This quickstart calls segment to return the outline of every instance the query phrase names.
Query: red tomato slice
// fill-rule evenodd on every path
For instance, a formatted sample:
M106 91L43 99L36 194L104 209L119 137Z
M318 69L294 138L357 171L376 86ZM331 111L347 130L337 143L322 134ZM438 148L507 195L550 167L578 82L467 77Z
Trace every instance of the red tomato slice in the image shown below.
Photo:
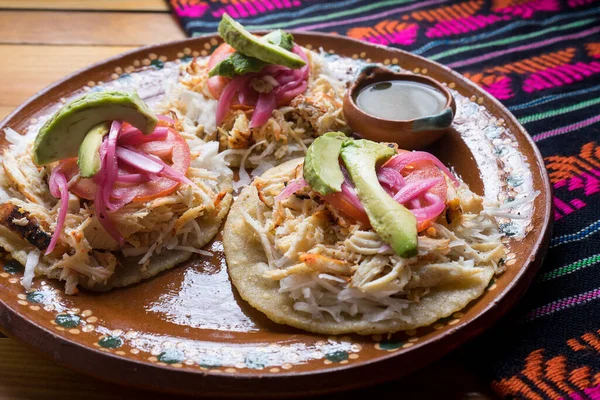
M428 190L428 192L440 198L445 201L447 194L447 185L444 178L444 174L432 161L421 161L409 165L401 171L401 172L407 183L423 179L438 178L442 178L442 181ZM427 220L417 224L418 231L420 232L428 228L433 220ZM429 202L421 195L419 198L421 204L425 205ZM409 151L405 150L399 149L397 154L401 154ZM409 206L409 209L414 208Z
M209 70L235 52L235 49L226 43L224 43L217 47L211 55L208 62L208 66ZM231 80L230 78L219 76L215 76L210 78L209 78L207 83L208 89L211 94L215 99L219 99L225 87Z
M347 201L337 193L328 195L323 198L337 210L350 217L365 226L370 226L370 222L367 215L364 211L357 208L352 204Z
M422 161L410 165L404 168L401 172L407 183L425 179L436 178L444 178L444 174L430 161ZM365 212L356 208L355 206L348 202L341 196L337 194L324 196L325 200L339 211L366 226L371 225ZM445 201L447 194L447 185L444 179L442 181L428 190L428 192L440 198ZM433 220L427 220L418 223L417 229L420 232L428 228ZM428 200L422 195L418 199L423 206L428 205ZM408 152L405 150L398 150L398 154ZM409 209L414 208L408 205Z
M421 161L408 165L401 173L408 183L417 180L433 178L443 178L443 181L429 189L428 192L444 200L446 199L447 193L447 185L444 178L444 174L432 161ZM398 155L409 151L400 149L398 149Z
M143 151L157 156L167 164L182 174L186 173L190 164L190 151L187 142L173 129L169 129L167 138L163 141L143 143L134 147ZM112 192L115 198L133 198L133 202L143 202L168 195L177 189L179 182L166 178L160 178L149 182L137 184L116 183ZM94 199L96 194L97 186L93 179L89 179L85 178L78 181L69 188L71 192L82 198L89 199ZM63 161L63 169L68 181L79 171L75 158ZM134 170L126 169L120 169L120 173L134 173Z
M97 186L93 179L87 178L80 178L76 183L69 187L69 191L81 198L91 200L95 198ZM79 173L79 168L77 164L77 158L72 158L61 161L61 168L63 171L68 182L76 175Z

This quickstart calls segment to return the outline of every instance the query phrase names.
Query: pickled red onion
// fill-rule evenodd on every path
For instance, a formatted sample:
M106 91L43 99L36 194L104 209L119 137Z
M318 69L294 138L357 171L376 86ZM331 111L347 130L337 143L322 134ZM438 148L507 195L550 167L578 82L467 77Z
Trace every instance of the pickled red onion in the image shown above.
M157 118L160 120L167 122L171 124L175 124L175 121L171 118L164 115L157 115Z
M279 92L276 93L278 100L285 98L292 98L292 99L301 94L305 92L307 87L307 81L302 81L297 87L293 88L290 89L286 91L283 89Z
M294 45L292 51L301 57L306 63L301 69L291 69L278 65L267 65L258 73L250 73L236 77L227 84L219 98L216 114L217 125L221 124L230 108L232 103L236 97L240 104L255 106L251 121L250 128L260 126L267 122L278 103L285 103L290 101L295 97L306 91L309 72L308 58L300 46ZM261 79L270 84L272 88L270 92L258 93L249 82L253 78Z
M362 212L365 212L364 208L357 195L353 186L349 182L344 182L341 187L341 192L342 196L346 199L357 209Z
M250 85L243 85L241 89L239 90L238 97L240 104L245 105L253 106L256 105L258 94Z
M139 168L141 170L145 172L156 173L157 176L166 178L190 185L197 188L197 185L188 178L182 173L173 168L160 159L160 158L153 155L147 154L139 150L132 147L127 147L126 150L136 154L142 158L146 158L149 163L143 164L153 169L155 168L154 164L157 164L161 167L159 171L153 172L148 170L144 170L144 167ZM137 168L138 166L129 164ZM152 168L150 166L152 162Z
M101 167L100 171L96 176L98 185L94 203L94 207L98 220L107 232L120 246L124 246L124 240L120 233L110 220L107 211L107 205L104 200L103 189L107 187L109 188L113 187L106 184L106 175ZM106 154L103 158L102 167L106 167Z
M307 186L309 184L302 178L297 178L297 179L290 181L282 192L279 193L275 198L280 201L284 200Z
M396 169L381 167L377 172L378 181L379 181L389 194L393 195L397 193L406 183L402 175Z
M412 182L411 182L402 187L393 197L399 203L403 204L416 198L422 195L426 191L441 182L444 182L442 177L437 178L424 179Z
M396 169L400 172L407 166L413 163L421 161L428 161L432 162L455 183L456 187L459 185L459 181L438 158L429 153L421 151L412 151L414 152L409 152L398 154L386 162L383 166L385 168L392 168Z
M163 170L163 166L151 159L145 155L132 150L131 148L117 147L116 151L116 155L119 160L124 162L129 165L143 172L157 174Z
M137 194L136 192L131 190L126 192L122 195L117 195L114 190L111 193L111 197L117 200L113 200L113 205L117 208L115 209L120 209L124 206L130 203L135 198Z
M104 176L103 183L98 187L101 191L104 204L111 210L115 210L110 203L110 191L116 181L118 173L118 166L116 154L117 139L122 125L122 121L113 121L107 138L104 158L104 162L101 169L104 171Z
M148 142L155 141L163 141L167 138L168 134L168 127L157 127L153 133L146 135L137 129L131 129L125 130L119 135L118 140L118 145L122 146L129 145L135 145Z
M216 121L217 125L221 124L228 112L232 102L236 94L250 79L257 74L245 74L247 75L242 75L235 78L230 82L225 87L220 97L217 105L216 116Z
M117 182L124 183L140 183L147 182L153 179L151 174L139 173L132 173L130 174L119 174L117 180Z
M424 196L431 204L427 206L410 210L415 216L418 222L422 222L434 219L438 217L441 212L445 209L445 202L440 198L430 193L426 193Z
M49 180L50 193L56 198L60 199L60 206L56 224L50 243L45 253L46 256L53 251L58 241L61 232L62 232L68 209L69 192L66 178L59 166L52 171Z
M254 111L252 117L249 128L253 128L262 125L268 121L271 116L273 111L276 107L277 103L275 93L272 91L268 93L260 93L258 96L258 100Z

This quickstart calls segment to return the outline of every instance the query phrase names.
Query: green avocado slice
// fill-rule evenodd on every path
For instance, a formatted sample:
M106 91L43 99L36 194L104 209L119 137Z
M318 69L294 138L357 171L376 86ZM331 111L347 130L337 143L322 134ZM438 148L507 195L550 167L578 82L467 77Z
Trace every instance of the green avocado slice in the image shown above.
M102 143L104 137L110 130L110 122L104 122L92 128L86 135L79 148L78 157L77 161L80 171L80 175L84 178L88 178L93 176L101 169L101 162L99 154L99 149Z
M344 177L339 164L339 157L343 142L350 139L341 132L329 132L314 140L308 149L305 158L303 172L304 178L312 189L323 196L340 192Z
M365 210L373 228L380 236L382 240L390 245L395 253L404 258L409 258L417 255L417 222L415 216L407 209L392 198L379 184L376 172L376 164L388 159L396 154L393 149L382 144L366 140L348 140L343 143L340 154L354 184L359 199Z
M79 148L90 130L100 123L114 120L125 121L136 127L145 134L149 134L153 132L158 121L156 116L141 99L136 93L127 93L111 91L88 94L67 104L51 117L41 128L36 137L34 145L34 160L36 164L41 165L68 158L77 156Z
M222 76L232 78L238 75L254 72L260 72L268 63L257 58L251 57L236 51L236 52L213 67L209 72L209 77L217 76ZM264 36L260 40L266 41L274 45L278 46L287 50L291 50L293 46L293 36L281 30L275 30Z
M296 69L303 67L306 63L297 55L283 48L263 40L247 31L244 27L233 19L228 14L224 14L218 28L219 33L223 40L239 52L245 55L270 63L284 66L289 68Z

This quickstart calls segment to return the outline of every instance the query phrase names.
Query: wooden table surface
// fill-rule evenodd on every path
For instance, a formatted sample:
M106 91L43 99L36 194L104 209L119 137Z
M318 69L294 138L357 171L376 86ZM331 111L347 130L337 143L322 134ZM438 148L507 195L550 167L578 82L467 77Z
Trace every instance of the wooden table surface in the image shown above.
M70 73L106 58L140 46L185 38L185 34L171 15L165 0L0 0L0 81L0 120L41 89ZM89 377L59 366L27 349L24 345L0 334L0 399L22 400L41 399L107 399L142 398L149 400L175 397L124 388ZM465 362L463 354L460 350L407 378L371 389L352 393L357 395L402 394L402 399L493 399L486 384L473 371L477 368ZM328 400L345 397L346 395L327 396Z

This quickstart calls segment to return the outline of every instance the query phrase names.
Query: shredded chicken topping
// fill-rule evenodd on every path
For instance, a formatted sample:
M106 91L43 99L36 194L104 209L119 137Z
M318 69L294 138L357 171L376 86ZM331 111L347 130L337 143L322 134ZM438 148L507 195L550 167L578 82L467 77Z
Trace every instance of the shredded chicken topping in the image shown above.
M304 154L308 146L315 138L329 131L350 132L342 113L342 103L346 88L345 83L334 77L321 56L313 51L304 49L309 59L310 73L306 92L294 98L290 105L282 106L275 110L269 121L260 127L248 128L253 107L235 104L221 125L217 127L213 112L212 119L199 109L216 109L217 100L212 97L207 87L208 74L207 59L195 59L183 69L179 84L171 90L168 103L163 104L164 110L174 112L182 122L187 132L197 135L204 140L217 140L229 161L234 165L239 165L243 156L247 156L245 166L251 167L283 161ZM251 80L251 84L256 91L267 93L273 89L273 83L264 78ZM257 143L261 144L253 148L253 156L249 156L249 148Z
M287 293L294 301L294 308L320 320L327 314L341 322L345 316L359 316L372 322L403 318L403 310L412 302L418 302L438 285L447 285L481 272L483 266L492 267L497 274L501 273L506 249L501 240L501 235L493 218L482 209L482 197L473 194L464 183L456 190L449 190L447 204L452 205L451 219L442 214L418 239L418 256L408 259L397 256L389 246L385 244L374 230L363 228L345 218L340 224L340 217L313 192L307 188L283 200L276 197L290 180L302 175L298 169L292 174L283 174L267 181L259 178L253 184L257 189L261 205L254 218L250 213L244 213L245 221L256 233L267 255L269 267L264 276L280 282L280 292Z
M38 258L27 257L28 270L23 285L30 287L34 269L37 274L47 275L54 269L52 275L66 281L66 294L77 293L77 284L86 280L90 286L108 281L121 261L116 255L127 257L138 257L139 268L144 269L153 255L169 249L206 254L198 245L205 236L200 225L204 219L209 220L218 214L226 197L230 198L232 173L218 152L218 143L205 143L196 137L184 132L182 136L188 141L191 153L191 165L186 176L197 186L181 185L172 194L143 203L133 202L114 212L109 212L109 216L124 238L126 245L122 249L99 223L91 201L81 199L71 193L69 197L69 210L56 249L48 255L44 255L55 227L60 202L50 194L47 179L53 166L37 167L32 160L32 143L16 154L12 146L0 156L3 170L0 174L0 229L19 242L19 247L31 252L37 249ZM33 140L26 136L18 140Z

